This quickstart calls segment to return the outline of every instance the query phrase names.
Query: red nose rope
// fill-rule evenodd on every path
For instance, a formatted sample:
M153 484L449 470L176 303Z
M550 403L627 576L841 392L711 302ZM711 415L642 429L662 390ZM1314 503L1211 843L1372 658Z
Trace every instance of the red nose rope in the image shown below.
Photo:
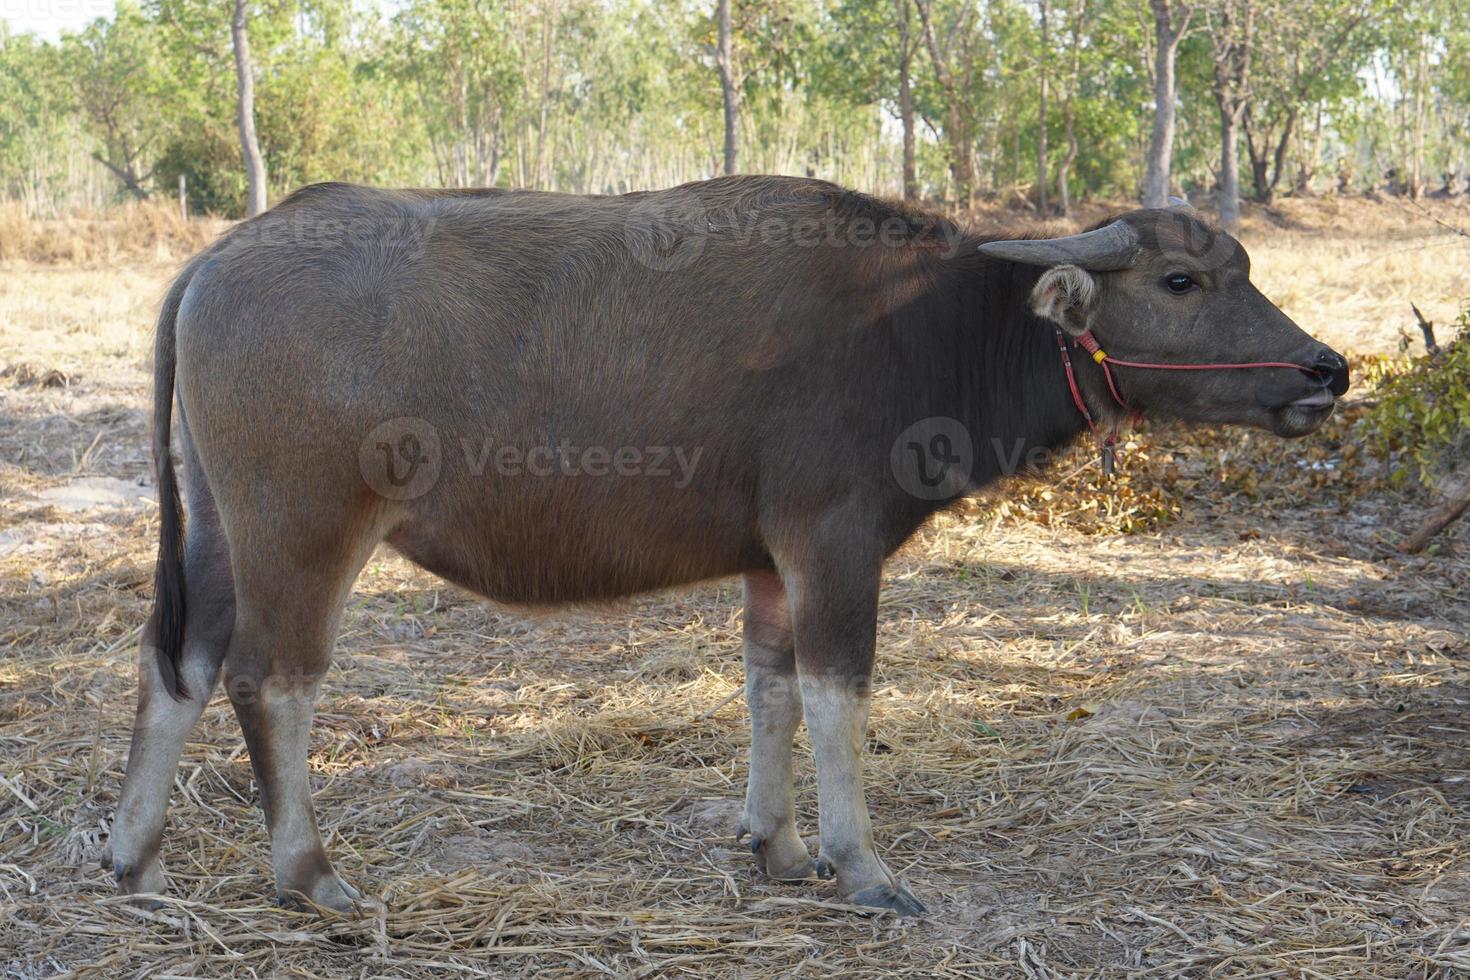
M1111 395L1119 406L1130 412L1130 421L1135 424L1142 413L1128 404L1119 393L1110 366L1114 365L1142 369L1198 371L1267 368L1285 368L1299 371L1304 370L1301 365L1284 362L1202 363L1173 364L1138 362L1119 359L1107 354L1089 329L1076 337L1076 343L1088 352L1094 361L1101 366ZM1102 465L1105 475L1111 476L1114 471L1116 428L1105 437L1099 437L1098 427L1083 398L1078 386L1064 334L1059 328L1056 335L1070 391L1075 404L1094 436L1099 438L1102 448Z

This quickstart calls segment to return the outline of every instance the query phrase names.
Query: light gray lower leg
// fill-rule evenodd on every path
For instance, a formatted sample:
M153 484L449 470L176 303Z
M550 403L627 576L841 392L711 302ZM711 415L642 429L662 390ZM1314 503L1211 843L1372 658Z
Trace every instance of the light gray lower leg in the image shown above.
M190 521L186 559L186 625L179 672L190 697L176 701L162 679L154 637L147 630L139 652L139 698L125 777L102 866L113 873L123 894L163 892L164 874L159 852L169 798L184 744L213 693L232 630L234 605L232 576L227 547L203 480L195 472L190 484ZM192 464L192 457L186 454L186 465Z
M807 723L811 734L817 768L821 851L818 865L822 871L835 874L841 895L853 903L889 908L907 915L922 914L926 909L896 879L877 855L864 793L861 754L868 714L867 692L832 678L803 677L801 685Z
M113 820L108 847L102 858L103 869L112 871L122 894L162 893L166 884L159 852L169 798L185 741L199 718L214 686L219 666L196 661L184 664L183 679L192 697L177 702L164 687L153 647L146 645L139 650L139 672L140 692L125 778Z
M320 685L320 675L305 677L270 675L260 678L258 686L244 675L232 675L226 682L245 736L257 778L268 831L278 894L284 904L300 904L302 900L339 911L351 911L362 896L336 874L323 845L312 805L308 760L311 722Z
M834 679L803 677L801 686L818 774L819 817L821 848L820 858L825 868L836 873L843 894L852 894L874 884L894 884L894 879L876 855L863 785L861 754L868 713L868 698Z
M802 716L801 696L796 676L748 666L745 687L751 715L752 738L748 784L741 833L751 834L751 847L764 872L779 880L797 880L811 877L814 869L810 856L797 831L795 821L792 760L794 735Z
M746 673L745 688L751 719L752 739L746 800L739 836L750 835L752 850L762 871L779 880L797 880L811 877L815 869L795 825L792 761L794 735L802 716L800 691L796 673L788 603L779 579L772 573L748 576L745 585L744 657Z
M814 750L818 783L820 840L819 873L835 875L841 896L852 903L891 909L905 915L920 915L925 909L886 868L876 852L865 796L861 755L868 717L870 680L875 650L879 562L861 563L850 560L848 569L811 560L812 571L787 580L796 601L793 609L797 659L804 715Z

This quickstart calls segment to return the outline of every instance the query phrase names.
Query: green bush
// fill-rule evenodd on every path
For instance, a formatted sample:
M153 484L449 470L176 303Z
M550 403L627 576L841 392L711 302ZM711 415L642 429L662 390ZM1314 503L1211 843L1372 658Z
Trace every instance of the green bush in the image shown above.
M1369 447L1395 462L1391 479L1398 485L1412 477L1427 483L1470 456L1470 308L1456 320L1457 335L1436 353L1398 361L1385 360L1369 369L1369 385L1377 387L1378 401L1367 416L1365 430Z

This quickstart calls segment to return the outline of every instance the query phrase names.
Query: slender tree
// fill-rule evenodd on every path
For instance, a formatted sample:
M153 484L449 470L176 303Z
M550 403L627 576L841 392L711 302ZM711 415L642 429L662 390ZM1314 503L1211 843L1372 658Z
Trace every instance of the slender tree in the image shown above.
M1037 208L1044 214L1049 208L1048 196L1049 175L1048 164L1048 122L1049 42L1048 7L1047 0L1039 0L1039 38L1040 48L1038 56L1038 142L1037 165Z
M1220 224L1228 230L1236 228L1240 218L1239 137L1241 123L1250 98L1250 75L1255 16L1254 0L1225 0L1208 15L1213 57L1214 95L1219 115L1221 147L1219 183L1220 188L1217 207Z
M912 54L912 40L910 0L894 0L899 37L899 102L902 137L902 186L905 200L914 201L919 198L919 190L916 160L915 107L911 76Z
M949 144L951 173L955 183L955 196L961 205L967 207L973 203L974 185L974 142L971 115L966 104L972 61L966 52L960 53L958 70L951 65L935 29L931 0L913 0L922 21L925 39L936 76L944 93L944 135ZM954 33L961 45L965 43L970 30L969 16L971 9L967 3L961 13L960 27Z
M1192 15L1192 8L1189 4L1173 3L1169 0L1151 0L1154 25L1154 96L1155 108L1148 153L1143 203L1148 207L1165 207L1170 191L1176 108L1176 57L1179 44L1187 29Z
M255 129L254 94L254 70L250 52L247 29L248 15L248 0L235 0L231 29L237 78L237 125L247 179L247 218L263 213L267 206L266 170Z
M1088 12L1088 0L1075 0L1071 17L1070 60L1068 83L1062 106L1064 132L1067 148L1059 168L1057 177L1059 202L1064 215L1070 217L1072 212L1070 174L1080 150L1075 127L1074 105L1082 80L1081 59L1083 28Z
M718 22L717 63L723 96L724 122L723 172L728 175L738 172L739 94L734 65L733 46L732 0L718 0Z

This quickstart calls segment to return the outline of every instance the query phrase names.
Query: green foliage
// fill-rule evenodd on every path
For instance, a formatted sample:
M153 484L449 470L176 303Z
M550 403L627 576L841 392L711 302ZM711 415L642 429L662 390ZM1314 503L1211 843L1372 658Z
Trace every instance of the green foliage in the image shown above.
M67 148L86 138L75 110L75 87L59 49L26 35L11 36L0 23L0 197L22 200L33 213L55 213L58 204L78 183Z
M1457 462L1470 457L1470 308L1457 321L1458 336L1438 353L1396 363L1386 361L1372 369L1368 380L1378 388L1378 401L1366 418L1366 432L1370 446L1381 454L1400 461L1391 478L1399 484L1413 476L1427 483Z
M255 64L256 122L274 199L307 182L328 178L419 185L541 187L581 192L613 192L711 176L719 168L721 90L715 74L713 0L399 0L386 4L336 0L253 0L248 21ZM1131 0L1046 0L1046 32L1038 0L734 0L735 60L741 98L741 168L816 175L892 194L899 185L899 62L907 23L920 191L930 198L957 194L953 162L967 154L978 193L1008 199L1034 189L1043 126L1051 149L1044 180L1055 183L1065 158L1073 197L1135 195L1151 120L1153 27L1148 5ZM121 0L116 13L54 43L0 33L0 196L21 199L33 213L173 190L183 175L194 207L238 214L244 195L228 5L214 0ZM1283 190L1344 160L1375 184L1383 168L1413 162L1417 182L1434 187L1442 170L1470 166L1470 24L1456 0L1256 0L1256 34L1242 167L1276 165L1279 146L1293 159ZM1218 179L1219 131L1205 3L1195 5L1195 25L1180 47L1176 182L1206 190ZM1064 121L1069 105L1077 147L1070 156ZM1044 78L1050 94L1043 119L1038 95ZM924 30L920 4L934 25L933 46Z

